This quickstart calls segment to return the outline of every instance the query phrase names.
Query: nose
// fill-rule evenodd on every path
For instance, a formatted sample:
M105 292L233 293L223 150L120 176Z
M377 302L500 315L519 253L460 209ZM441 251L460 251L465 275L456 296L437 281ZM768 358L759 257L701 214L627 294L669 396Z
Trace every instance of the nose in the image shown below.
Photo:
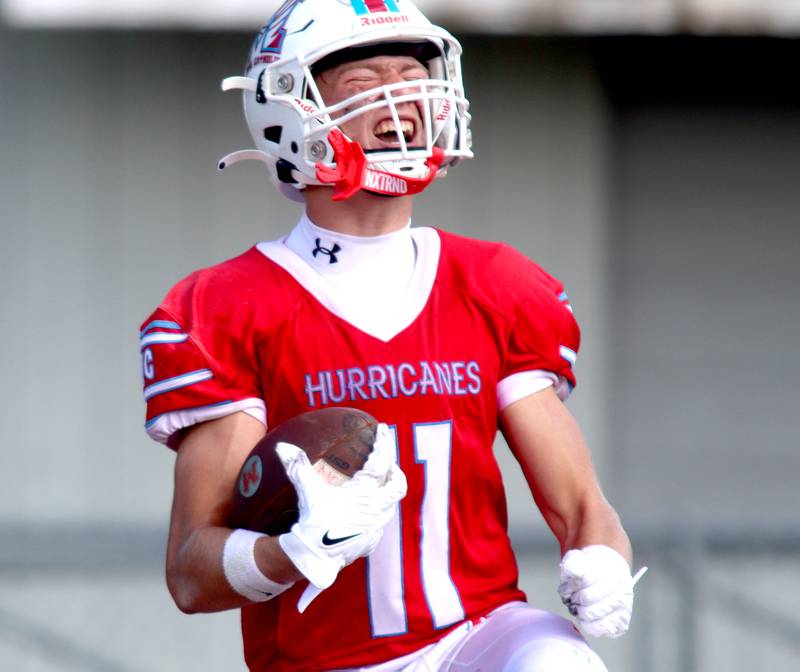
M404 81L402 74L395 68L389 68L384 71L383 75L383 79L385 84L393 84L399 82Z
M395 69L390 69L383 74L383 85L390 85L405 82L409 85L401 89L403 92L413 90L418 90L419 86L415 84L415 80L411 79L411 80L405 78L402 73Z
M384 74L383 81L383 85L392 85L402 83L407 85L396 88L391 91L391 96L395 98L410 94L420 94L420 87L416 80L410 80L405 78L401 73L396 70L391 70ZM417 105L415 101L405 101L397 104L399 109L407 108L417 110Z

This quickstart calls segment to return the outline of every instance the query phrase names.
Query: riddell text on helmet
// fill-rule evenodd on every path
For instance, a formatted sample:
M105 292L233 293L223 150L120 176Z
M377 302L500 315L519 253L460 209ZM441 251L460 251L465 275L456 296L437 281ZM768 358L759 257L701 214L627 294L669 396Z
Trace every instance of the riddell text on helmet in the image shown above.
M294 98L294 101L300 110L309 115L316 115L319 111L315 106L308 102L302 100L298 98Z
M393 16L392 14L387 16L369 17L361 17L361 26L370 26L386 24L407 23L410 21L409 17L406 15Z
M443 121L447 119L451 110L451 104L449 99L445 99L445 100L439 113L436 117L437 121Z

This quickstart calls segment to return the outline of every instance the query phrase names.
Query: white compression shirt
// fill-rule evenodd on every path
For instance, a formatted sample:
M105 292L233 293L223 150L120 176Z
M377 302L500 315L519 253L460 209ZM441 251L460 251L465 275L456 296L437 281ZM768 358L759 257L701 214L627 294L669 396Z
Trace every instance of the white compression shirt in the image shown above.
M358 316L358 322L369 324L382 320L387 311L392 311L404 298L413 274L416 257L415 244L411 234L410 222L402 229L385 235L366 237L338 233L316 226L304 213L299 222L284 240L284 244L305 262L328 283L339 299L347 303L349 311Z

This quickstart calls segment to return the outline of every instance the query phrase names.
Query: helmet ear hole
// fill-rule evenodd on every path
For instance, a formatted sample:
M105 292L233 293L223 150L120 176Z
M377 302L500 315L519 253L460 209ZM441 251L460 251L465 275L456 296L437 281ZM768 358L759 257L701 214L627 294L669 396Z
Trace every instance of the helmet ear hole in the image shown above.
M264 137L267 141L275 143L280 144L282 136L283 128L282 126L271 126L264 129Z
M296 166L290 162L283 159L279 159L276 164L276 170L278 179L281 183L290 184L297 184L298 182L292 174L292 171L298 170Z

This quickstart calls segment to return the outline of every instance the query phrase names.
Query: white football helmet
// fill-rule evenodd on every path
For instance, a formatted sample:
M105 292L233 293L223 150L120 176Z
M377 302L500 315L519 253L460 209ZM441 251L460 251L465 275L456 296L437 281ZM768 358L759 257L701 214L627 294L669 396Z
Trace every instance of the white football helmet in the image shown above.
M223 90L243 89L245 116L257 149L235 152L220 160L220 169L245 158L265 162L279 191L293 200L304 200L302 190L308 185L334 185L334 200L345 199L361 189L386 195L406 195L420 192L437 176L445 176L447 168L472 155L471 146L469 104L464 94L460 63L461 45L448 32L432 24L409 0L287 0L258 34L251 50L244 76L224 79ZM322 98L314 76L335 65L378 55L412 55L428 68L429 78L388 84L364 91L330 106ZM337 125L378 108L386 108L398 140L388 149L367 151L342 133ZM409 146L402 130L397 105L412 102L418 106L424 127L424 146Z

